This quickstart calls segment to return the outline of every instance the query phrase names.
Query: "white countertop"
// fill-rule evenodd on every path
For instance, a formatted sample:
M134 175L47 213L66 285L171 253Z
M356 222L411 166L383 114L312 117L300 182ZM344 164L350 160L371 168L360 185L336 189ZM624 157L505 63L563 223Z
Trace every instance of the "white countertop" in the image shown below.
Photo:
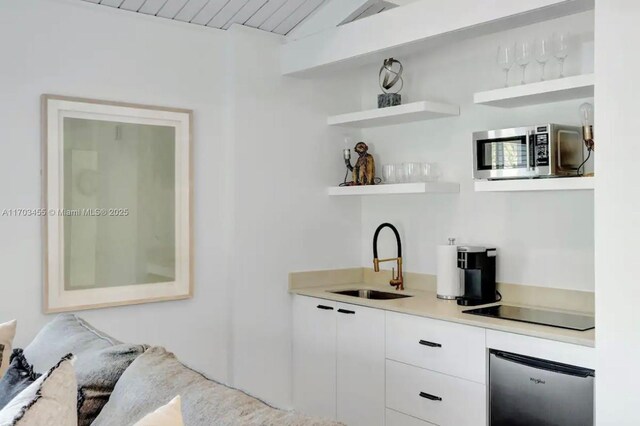
M411 289L406 289L403 293L414 297L386 300L373 300L331 293L331 291L354 289L372 289L391 292L397 291L390 287L384 287L363 283L348 284L290 289L291 293L306 296L363 306L401 313L454 322L472 326L547 339L557 341L589 347L595 347L595 329L584 331L578 331L495 318L466 314L462 313L463 310L473 309L474 307L456 305L456 300L450 301L437 299L436 293Z

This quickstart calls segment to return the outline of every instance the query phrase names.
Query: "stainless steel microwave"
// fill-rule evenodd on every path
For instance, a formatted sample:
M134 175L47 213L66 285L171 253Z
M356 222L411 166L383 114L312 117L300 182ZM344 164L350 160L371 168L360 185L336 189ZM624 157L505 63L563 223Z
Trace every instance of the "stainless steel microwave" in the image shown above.
M584 148L579 127L554 124L544 124L533 126L484 131L473 133L473 154L474 160L473 175L474 179L508 179L571 176L577 176L579 167L584 160Z

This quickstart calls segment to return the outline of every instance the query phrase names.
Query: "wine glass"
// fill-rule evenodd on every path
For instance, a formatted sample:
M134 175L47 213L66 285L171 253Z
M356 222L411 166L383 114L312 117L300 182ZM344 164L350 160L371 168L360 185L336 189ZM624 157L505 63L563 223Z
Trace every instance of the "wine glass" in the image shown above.
M514 47L509 44L504 45L499 45L497 52L497 62L498 64L505 74L505 83L504 87L508 87L508 75L509 71L513 65L514 61Z
M547 37L542 37L536 40L535 56L536 61L540 64L542 69L540 81L545 81L545 70L546 64L551 57L552 51L552 47L551 40Z
M562 32L560 33L554 33L553 37L554 41L553 43L554 47L553 49L555 58L560 62L561 69L559 77L562 78L564 77L564 64L565 60L568 55L568 51L569 43L568 44L569 36L569 32Z
M523 41L516 45L515 59L517 64L521 67L522 75L521 84L525 84L525 76L526 68L530 62L532 55L531 43L527 41Z

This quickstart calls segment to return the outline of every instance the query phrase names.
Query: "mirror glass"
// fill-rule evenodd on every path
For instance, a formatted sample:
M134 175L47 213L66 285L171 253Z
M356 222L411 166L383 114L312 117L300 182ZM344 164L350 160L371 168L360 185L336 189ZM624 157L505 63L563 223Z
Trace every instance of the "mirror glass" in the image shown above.
M63 186L62 203L64 218L64 290L90 289L130 285L171 282L176 279L176 182L175 175L176 153L175 127L65 117L63 123Z

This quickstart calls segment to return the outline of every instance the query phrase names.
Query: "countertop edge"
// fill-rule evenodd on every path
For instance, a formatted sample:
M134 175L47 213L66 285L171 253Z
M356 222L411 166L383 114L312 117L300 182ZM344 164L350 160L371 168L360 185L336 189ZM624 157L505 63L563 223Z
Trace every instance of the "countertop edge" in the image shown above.
M316 298L393 312L455 323L503 332L516 334L549 340L591 348L595 348L595 339L590 337L568 336L561 333L569 331L551 327L483 317L477 317L470 315L468 320L451 315L444 315L433 312L427 308L419 312L415 310L394 306L389 300L381 301L375 301L331 293L330 291L348 288L371 289L381 289L375 285L355 283L351 285L324 286L295 289L289 289L290 294ZM415 296L423 296L430 297L430 293L419 291L407 291L406 293ZM506 321L508 325L497 324L493 321ZM532 330L530 327L541 328ZM575 333L582 333L578 331L571 331Z

